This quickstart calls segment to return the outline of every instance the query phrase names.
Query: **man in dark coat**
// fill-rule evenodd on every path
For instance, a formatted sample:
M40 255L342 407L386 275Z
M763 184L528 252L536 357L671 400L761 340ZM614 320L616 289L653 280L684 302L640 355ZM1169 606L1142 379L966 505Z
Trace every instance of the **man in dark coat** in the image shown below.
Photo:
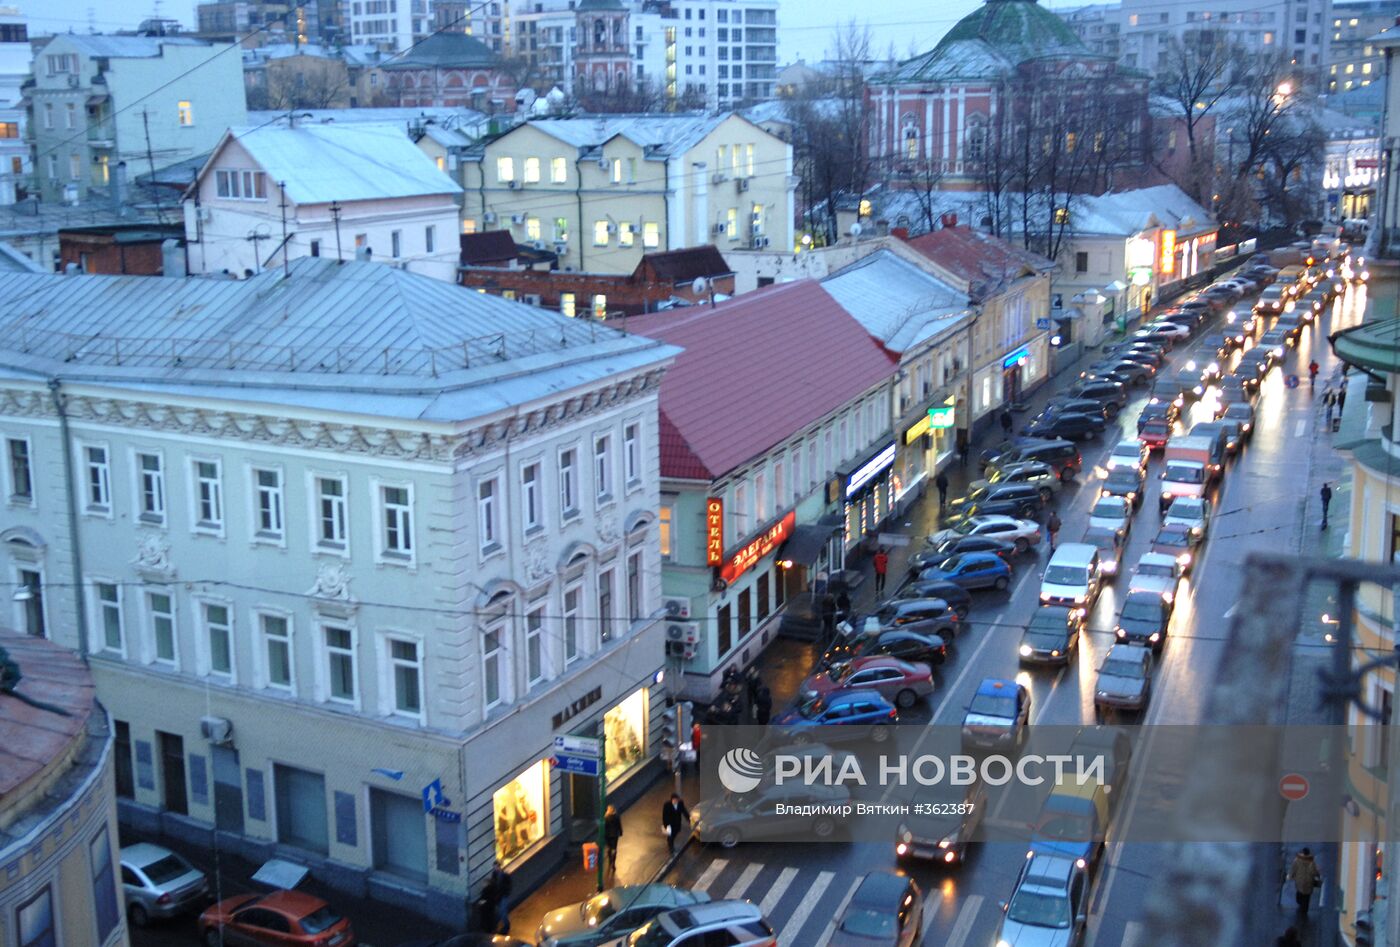
M668 852L674 854L676 841L680 834L683 824L688 824L690 820L689 811L681 797L673 792L667 802L663 803L661 821L663 832L666 836Z

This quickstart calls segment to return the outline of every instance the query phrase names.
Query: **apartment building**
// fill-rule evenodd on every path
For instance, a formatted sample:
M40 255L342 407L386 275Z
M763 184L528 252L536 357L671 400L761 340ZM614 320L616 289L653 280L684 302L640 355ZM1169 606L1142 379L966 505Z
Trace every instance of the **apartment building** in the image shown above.
M1375 35L1396 26L1400 19L1400 3L1393 0L1363 0L1363 2L1335 2L1332 7L1330 51L1325 90L1329 92L1343 92L1367 86L1380 79L1384 60L1382 50L1372 41Z
M712 108L724 109L774 97L778 71L777 44L778 0L644 0L631 16L631 37L636 79L648 81L671 101L699 101Z
M654 766L666 689L659 575L657 390L676 348L374 263L305 258L247 281L17 274L0 275L0 294L29 303L1 320L0 445L4 452L0 573L30 593L12 606L18 630L87 651L99 698L114 722L116 787L126 823L228 848L259 862L282 850L348 896L388 900L461 927L465 908L499 859L525 891L572 854L572 825L596 817L594 781L550 766L555 734L605 737L609 797L624 805Z
M343 28L347 33L343 41L355 44L372 44L390 52L402 52L428 37L436 28L432 0L342 0Z
M27 21L16 7L0 7L0 206L15 203L26 184L30 168L29 148L25 139L26 114L23 87L31 71L32 53L28 38Z
M712 244L720 248L793 248L794 192L791 146L739 116L731 113L624 116L529 121L488 142L477 160L463 163L463 231L509 229L516 241L557 255L560 266L582 272L624 274L633 272L645 252Z
M229 127L242 125L247 121L241 60L237 50L181 36L114 36L75 34L56 35L35 52L32 80L27 86L28 140L33 158L33 190L45 201L83 202L89 188L106 186L116 166L124 161L130 169L158 170L210 151Z

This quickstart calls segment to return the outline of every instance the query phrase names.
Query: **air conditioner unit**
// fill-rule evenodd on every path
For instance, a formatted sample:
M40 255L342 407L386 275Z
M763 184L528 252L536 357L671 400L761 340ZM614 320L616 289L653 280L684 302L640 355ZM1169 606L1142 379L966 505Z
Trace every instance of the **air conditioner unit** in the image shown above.
M685 644L693 644L699 642L699 631L697 625L692 622L671 622L666 625L666 635L668 642L675 642Z
M610 167L610 161L606 156L600 155L597 162L599 169L604 171L608 171Z
M746 192L749 188L749 180L746 178L736 179L736 191L740 193Z
M712 183L716 184L720 184L727 180L727 175L722 172L717 172L712 177Z
M525 223L526 218L524 214L512 214L511 219L512 223L517 226L522 225Z
M727 225L723 223L716 223L713 228L713 233L717 235L725 233L727 229Z
M202 737L212 743L219 745L230 745L233 741L233 726L231 721L226 718L211 716L200 717L200 732Z
M530 243L531 247L536 250L544 250L544 245L543 241L539 240L535 240Z
M614 235L618 232L618 228L617 224L613 223L609 223L607 226L607 231L609 235Z
M553 246L555 254L564 254L567 250L567 243L563 241L556 241Z
M77 88L80 84L80 77L76 74L70 74L68 77L68 84L70 88Z
M762 235L762 225L757 223L751 224L751 233L756 239Z
M684 620L690 618L690 600L686 598L667 598L662 601L667 619Z
M516 180L509 180L508 185L509 189L514 190L519 189L521 186L520 182Z
M756 245L761 248L767 248L770 243L770 238L765 237L761 237L756 240Z
M698 655L698 643L686 643L682 647L681 654L682 659L687 661L694 660Z
M488 211L483 213L483 222L488 224L495 223L497 219L496 213Z

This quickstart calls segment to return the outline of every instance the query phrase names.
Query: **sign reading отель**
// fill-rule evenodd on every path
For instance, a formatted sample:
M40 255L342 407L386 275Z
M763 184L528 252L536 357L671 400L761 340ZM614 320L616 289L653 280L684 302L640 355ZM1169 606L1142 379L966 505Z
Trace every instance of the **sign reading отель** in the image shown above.
M731 584L758 561L778 548L792 533L795 526L795 511L791 511L759 535L747 543L726 560L720 572L720 576L726 584Z
M723 541L723 514L724 508L723 499L718 497L711 497L706 500L706 523L707 541L706 560L708 566L717 566L722 564L724 560Z

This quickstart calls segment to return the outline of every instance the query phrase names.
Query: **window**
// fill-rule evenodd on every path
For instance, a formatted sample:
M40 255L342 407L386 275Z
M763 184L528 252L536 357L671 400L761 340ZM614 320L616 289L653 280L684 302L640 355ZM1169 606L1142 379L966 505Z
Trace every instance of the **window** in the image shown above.
M577 449L570 448L559 452L559 483L561 516L565 518L572 517L578 513L577 469Z
M264 614L257 615L263 642L266 661L266 682L269 687L291 689L293 685L293 663L289 619L284 615Z
M643 600L642 569L642 551L638 549L629 553L626 564L627 586L628 617L631 622L636 622L645 618L642 609Z
M91 872L94 894L95 917L97 924L98 938L97 943L105 943L119 920L117 896L110 838L108 830L105 826L94 837L89 846Z
M611 439L609 435L603 435L595 439L594 450L594 474L596 494L600 501L610 499L612 494L612 472Z
M592 298L592 314L595 319L604 320L607 315L607 298L606 294L595 294Z
M346 484L344 480L330 477L316 477L317 503L317 545L322 548L341 550L347 549Z
M100 647L104 650L120 653L124 651L124 634L121 601L121 587L117 584L97 582L95 586L102 636Z
M44 103L43 115L44 117L44 129L53 129L54 125L53 118L53 103Z
M402 256L402 231L395 230L391 232L391 256L396 259Z
M208 652L208 669L211 674L228 675L233 674L232 649L232 638L229 608L224 604L203 603L202 609Z
M503 183L513 182L515 179L514 158L510 157L498 157L496 161L496 172L498 182Z
M550 775L546 761L539 760L493 794L493 824L509 828L495 832L495 856L503 864L507 864L529 851L531 847L545 837L550 811L548 794Z
M12 502L33 503L33 481L31 464L30 445L26 439L11 438L6 441L6 452L9 479L8 483L9 497Z
M463 220L463 228L462 232L465 234L474 234L478 232L476 218L467 218Z
M177 105L178 124L183 127L194 125L191 101L185 100L180 100Z
M773 491L775 499L775 508L780 509L784 506L787 500L786 470L784 460L780 457L774 461L773 474Z
M420 650L417 642L398 639L389 639L389 654L394 702L393 712L420 717L422 713L422 668Z
M576 584L565 588L563 596L563 610L562 614L563 624L564 652L566 665L579 658L579 641L578 636L583 587Z
M607 246L609 243L610 225L607 220L597 220L594 225L594 246Z
M738 212L737 208L729 208L726 213L725 232L728 239L732 241L739 238L737 219Z
M195 517L197 530L218 532L222 529L223 519L220 466L217 461L195 460L192 467L195 480Z
M327 681L326 693L329 700L353 704L356 698L356 676L352 629L343 626L327 625L323 627Z
M527 217L525 227L527 240L535 241L542 241L542 225L539 218L531 216Z
M717 635L717 657L722 658L732 649L733 643L732 610L728 603L718 608L716 621Z
M523 523L526 534L543 527L543 515L541 491L541 465L537 461L521 468L521 499Z
M382 486L380 492L382 524L383 529L381 538L383 554L386 558L409 560L413 555L411 492L407 487L393 486Z
M267 539L282 539L284 530L284 505L282 476L280 470L270 469L254 469L257 537Z
M541 682L544 678L543 629L544 615L543 608L535 608L527 613L525 619L525 644L527 683L532 686Z
M561 293L560 300L560 311L565 315L572 318L576 316L576 297L574 293L570 292Z
M498 625L487 629L483 635L482 646L483 690L485 709L488 710L504 702L502 666L504 659L501 643L505 625Z
M541 179L541 163L539 157L526 157L523 162L523 181L526 183L538 183Z
M629 486L639 484L641 479L640 459L640 422L633 422L625 425L623 431L624 475Z
M65 128L73 130L76 126L76 104L71 102L65 104Z
M147 606L150 619L154 660L161 663L175 664L177 660L175 615L171 596L164 593L150 592L147 597Z
M555 157L551 159L551 183L567 183L567 160L563 157Z
M666 504L662 504L659 509L659 539L660 553L663 559L669 561L673 554L674 506Z
M1075 255L1075 273L1080 274L1087 273L1089 268L1089 254L1085 251L1078 251Z
M323 854L328 851L328 825L324 775L279 764L274 764L273 769L278 838L280 842Z
M613 622L614 618L613 600L614 590L614 572L612 568L600 570L598 574L598 603L599 637L601 642L611 641L614 636Z
M755 474L754 483L754 490L756 517L757 524L762 524L768 522L770 511L766 471L760 470Z
M86 467L86 507L89 512L102 513L110 513L110 471L106 447L89 446L84 448L84 455Z
M51 890L47 885L31 898L19 906L16 912L16 918L19 947L53 947L57 942L55 935L55 924Z
M643 227L643 246L648 249L654 249L660 247L660 234L659 223L653 222L644 222Z
M627 220L617 225L618 231L618 245L621 247L632 247L635 243L635 225Z
M424 236L425 252L431 254L435 252L435 227L430 225L425 227Z
M69 176L70 180L76 181L80 179L82 170L81 156L76 153L70 153L69 158Z
M500 513L497 506L499 489L497 479L492 478L481 481L478 486L478 523L479 545L483 554L495 551L500 545Z
M567 242L569 238L569 232L568 219L564 217L558 217L554 219L553 238L555 242Z
M215 175L216 195L222 199L260 201L266 199L266 180L264 172L249 170L217 170Z

